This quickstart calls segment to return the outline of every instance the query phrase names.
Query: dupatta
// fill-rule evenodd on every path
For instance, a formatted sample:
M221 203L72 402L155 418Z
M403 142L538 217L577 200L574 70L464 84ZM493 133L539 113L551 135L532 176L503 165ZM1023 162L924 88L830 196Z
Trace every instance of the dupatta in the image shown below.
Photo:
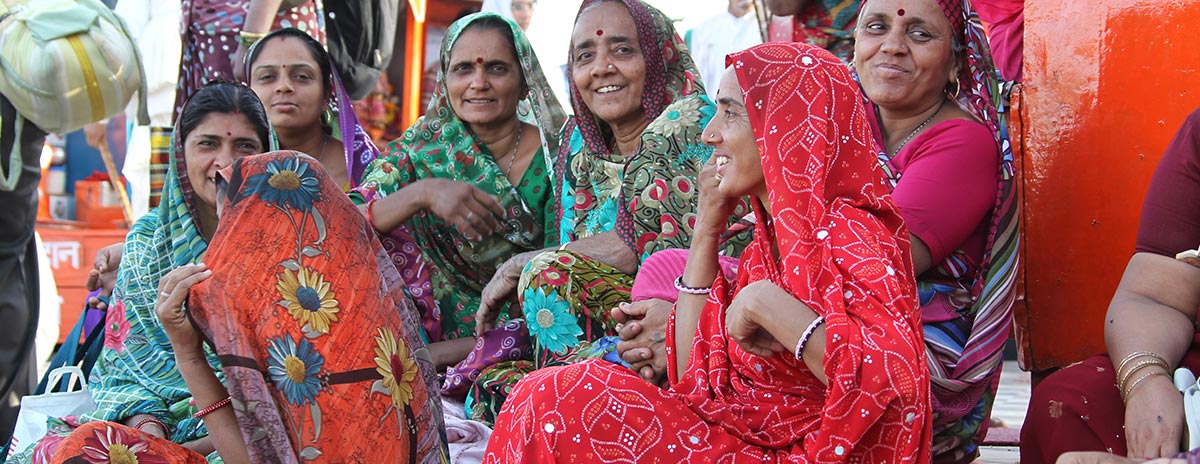
M83 416L84 421L100 420L118 422L138 414L150 414L172 427L170 442L183 443L208 435L202 421L191 416L195 408L189 404L191 394L176 368L173 348L155 313L159 279L178 267L199 262L208 246L195 219L196 213L194 193L188 178L182 140L174 136L171 145L171 155L160 204L155 210L139 218L127 235L109 312L115 312L109 318L105 345L92 373L100 382L90 388L98 410ZM222 375L220 361L210 352L206 352L208 362L220 379ZM177 120L173 134L181 133Z
M429 281L429 289L438 300L438 310L426 310L424 324L430 341L474 335L473 316L478 307L480 294L499 266L514 254L557 245L549 172L558 143L557 135L566 118L540 67L537 57L523 31L514 22L494 13L476 13L453 22L443 39L436 87L426 113L397 140L389 144L387 155L370 164L359 188L350 196L359 203L387 196L421 179L440 178L471 184L497 199L507 214L499 232L477 241L464 239L454 226L428 211L419 212L403 224L411 244L393 247L398 266L414 281ZM493 156L454 112L447 94L446 79L452 49L462 32L478 21L486 19L503 21L511 32L519 65L530 94L518 103L517 118L538 128L541 146L518 185L513 185Z
M279 151L239 159L223 173L229 187L220 199L225 205L206 260L213 276L190 289L188 314L209 346L219 355L241 432L252 462L296 462L319 458L333 462L439 462L448 459L442 432L442 412L434 367L421 339L415 310L404 293L402 280L365 219L315 159L297 152Z
M353 110L353 104L331 57L329 63L329 80L333 97L329 110L336 118L338 123L337 127L345 156L347 173L352 188L359 185L368 165L379 157L379 150L359 122L357 116ZM253 56L255 49L276 36L280 35L281 31L300 32L296 34L287 36L307 41L321 49L326 49L318 40L298 29L285 27L281 29L277 29L255 42L247 52L246 57ZM251 75L251 64L248 60L244 64L244 74L248 80ZM272 145L278 145L277 141L273 140Z
M997 175L997 196L991 212L983 258L976 273L966 274L966 259L957 252L935 266L934 272L943 279L918 282L922 301L928 301L940 292L948 292L952 300L965 302L960 313L965 322L949 321L926 324L925 330L930 350L929 362L935 417L934 453L953 453L953 460L969 459L976 454L974 443L984 437L998 382L1004 348L1012 323L1012 313L1016 298L1016 273L1019 265L1020 229L1020 202L1007 123L1002 110L1008 103L997 99L1002 95L1000 77L994 66L985 30L970 0L937 0L964 49L965 59L957 77L961 89L952 101L988 128L994 137L1000 159ZM892 188L900 181L902 175L886 166L890 157L877 139L875 148Z
M768 43L728 56L740 82L759 150L771 211L756 198L751 201L759 218L753 240L743 253L736 282L718 276L702 313L687 370L670 385L699 416L752 444L807 457L807 462L929 462L930 429L928 376L907 233L871 148L871 132L858 88L848 70L830 52L805 44ZM826 341L823 369L829 386L822 384L803 363L788 352L765 358L747 353L730 340L725 330L725 312L741 289L758 280L769 280L825 318ZM668 343L669 363L674 363L674 348Z
M697 201L695 180L701 166L711 154L711 149L699 140L704 127L713 114L713 105L706 97L699 73L683 41L676 32L672 23L662 12L639 0L621 0L632 16L645 60L646 72L641 104L646 116L651 122L643 133L637 151L628 157L610 149L611 129L590 111L573 82L570 87L571 102L575 113L564 129L554 170L555 196L562 202L558 215L560 244L614 229L641 261L657 250L671 248L687 248ZM580 13L602 0L586 0L580 7ZM573 51L568 61L568 70L574 67Z

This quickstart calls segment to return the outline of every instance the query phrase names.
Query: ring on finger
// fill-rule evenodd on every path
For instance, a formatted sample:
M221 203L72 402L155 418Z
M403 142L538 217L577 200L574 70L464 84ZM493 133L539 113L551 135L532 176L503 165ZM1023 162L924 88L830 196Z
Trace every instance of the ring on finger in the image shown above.
M164 298L169 298L170 296L170 294L169 293L160 291L160 293L159 295Z

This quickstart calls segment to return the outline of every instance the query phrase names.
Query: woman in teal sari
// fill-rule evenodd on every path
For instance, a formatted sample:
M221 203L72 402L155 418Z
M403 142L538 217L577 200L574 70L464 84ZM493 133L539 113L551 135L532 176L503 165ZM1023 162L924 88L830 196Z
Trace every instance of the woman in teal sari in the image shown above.
M157 209L139 218L127 236L113 298L106 315L106 344L91 374L90 389L98 409L84 416L53 421L48 435L25 456L14 456L9 462L47 462L65 438L81 423L100 421L119 424L154 437L166 439L192 451L186 456L171 456L172 462L186 462L209 455L216 458L214 447L201 420L192 416L198 409L190 403L192 396L177 370L173 350L154 312L160 279L175 268L199 262L216 227L215 204L216 188L205 168L213 172L232 163L234 157L251 155L264 151L269 143L269 129L264 108L249 87L228 83L214 83L200 89L185 105L176 122L172 161L168 169L161 202ZM211 155L212 147L233 144L232 154ZM220 378L220 362L209 352L207 361ZM210 120L232 121L218 130L206 127Z
M352 199L363 204L373 226L385 237L385 243L417 299L426 301L423 323L436 364L449 367L463 360L476 344L474 315L479 305L480 293L498 267L513 255L556 245L550 175L557 134L565 117L542 73L535 54L521 29L513 22L493 13L476 13L452 23L443 41L437 87L426 114L388 147L387 154L370 165ZM428 286L429 295L413 290L413 282Z

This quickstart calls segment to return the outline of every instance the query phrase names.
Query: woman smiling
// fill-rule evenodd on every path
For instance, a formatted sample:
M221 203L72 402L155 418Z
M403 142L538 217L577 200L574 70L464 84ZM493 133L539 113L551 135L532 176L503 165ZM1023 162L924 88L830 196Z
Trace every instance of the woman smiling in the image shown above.
M518 299L535 352L533 358L494 365L482 374L467 402L476 418L491 420L512 384L531 369L603 355L612 349L611 343L592 344L616 332L608 309L629 300L633 278L644 259L656 250L685 247L691 238L697 200L695 184L698 171L711 152L700 140L701 131L713 112L688 51L665 15L639 0L592 0L584 2L576 19L569 57L572 105L576 113L564 130L554 172L555 197L561 203L557 215L560 248L517 255L501 266L484 291L477 319L481 332L491 327L507 300Z
M423 302L423 323L435 363L441 367L452 366L464 359L477 342L493 353L515 345L512 333L497 333L489 340L476 340L474 318L483 288L501 264L514 255L556 244L549 173L557 133L565 117L541 71L536 57L519 26L495 14L479 12L456 21L445 36L437 87L426 115L389 146L387 155L369 166L361 187L352 194L380 233L409 284L414 297ZM466 387L466 377L477 371L464 366L449 373L449 388Z

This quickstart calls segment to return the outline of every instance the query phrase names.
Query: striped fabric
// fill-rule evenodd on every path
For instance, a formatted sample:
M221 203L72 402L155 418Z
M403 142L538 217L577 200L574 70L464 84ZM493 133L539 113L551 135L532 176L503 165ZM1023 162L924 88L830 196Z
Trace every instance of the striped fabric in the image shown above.
M962 27L960 38L965 46L966 64L957 76L962 90L955 102L993 132L1001 158L997 178L997 197L992 211L983 261L976 275L967 275L967 267L960 253L953 253L936 268L941 274L961 278L954 287L944 283L918 281L923 305L934 292L966 296L969 290L970 305L958 313L961 317L947 321L924 323L924 330L934 407L934 463L965 463L975 460L979 441L985 436L999 377L1003 351L1012 323L1012 311L1016 296L1015 280L1018 263L1020 206L1007 123L1007 87L994 67L985 31L970 0L939 0L951 22ZM878 146L881 163L894 187L901 174L887 168L888 153Z
M150 127L150 188L149 207L154 208L158 206L162 197L166 177L169 169L170 159L170 149L172 129L168 127Z
M961 96L957 102L992 130L999 148L1001 157L996 202L992 212L984 260L971 292L974 302L961 320L924 325L934 398L955 398L953 405L943 401L943 416L951 409L956 417L935 417L934 440L935 462L971 462L977 454L977 444L985 435L999 378L1003 351L1012 323L1012 311L1016 296L1015 282L1019 259L1020 206L1007 123L1007 100L1002 81L993 64L985 30L970 0L954 0L962 8L945 8L952 23L962 25L967 65L960 70Z

